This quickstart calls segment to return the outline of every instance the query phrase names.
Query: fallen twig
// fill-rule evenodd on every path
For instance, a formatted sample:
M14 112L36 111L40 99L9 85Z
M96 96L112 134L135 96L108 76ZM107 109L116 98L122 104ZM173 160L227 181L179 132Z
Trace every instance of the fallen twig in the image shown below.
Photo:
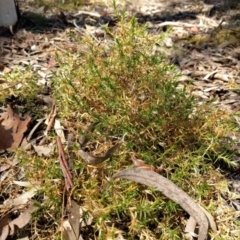
M59 153L59 160L60 164L63 174L65 181L66 190L70 190L68 189L72 188L73 184L72 179L72 175L70 171L69 172L69 167L66 159L65 156L63 149L63 148L60 137L58 135L57 138L57 142Z
M38 122L32 129L28 135L26 139L28 143L31 139L33 134L39 126L45 119L46 118L41 118L43 119L39 119Z
M48 134L48 133L54 124L55 119L57 114L56 113L56 106L55 103L52 107L51 113L49 114L49 118L47 127L45 131L44 130L44 135L47 136ZM39 145L43 145L45 141L46 138L44 138L40 141Z
M46 136L48 132L49 132L53 125L56 117L56 105L54 104L51 111L48 124L45 132L45 134Z
M80 15L84 15L82 14L87 15L93 17L99 18L102 16L100 14L96 12L82 11L77 11L79 12L73 15L75 17Z
M155 25L158 27L171 26L188 27L186 28L199 27L204 27L204 26L197 24L199 25L193 24L180 22L176 22L166 21L167 22L163 22Z

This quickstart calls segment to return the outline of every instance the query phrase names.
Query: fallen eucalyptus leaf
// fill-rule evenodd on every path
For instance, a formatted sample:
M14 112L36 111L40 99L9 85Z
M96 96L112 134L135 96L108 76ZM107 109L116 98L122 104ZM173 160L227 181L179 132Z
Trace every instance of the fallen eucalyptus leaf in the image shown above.
M116 149L122 144L122 140L121 140L115 144L115 145L108 149L104 155L99 157L93 156L92 156L86 152L82 150L79 150L78 154L89 164L94 165L102 163L102 162L111 157Z
M106 151L104 155L99 157L93 156L86 152L81 149L78 153L88 164L94 165L99 164L112 156L114 152L123 142L126 134L122 137L122 139L120 140L113 146Z
M68 210L69 210L70 215L69 219L69 223L70 223L74 234L76 237L77 240L79 236L80 224L80 213L79 209L80 207L76 202L72 200L71 203L71 205Z
M8 213L1 217L0 220L0 240L4 240L7 239L7 238L9 234L9 225L8 225L11 220L11 212L8 212Z
M208 220L205 214L199 206L190 196L177 186L169 180L155 172L136 168L133 169L129 169L123 170L113 175L113 179L117 178L121 178L131 180L152 187L154 187L167 197L177 203L191 216L192 216L199 226L198 240L204 240L207 238L207 234L209 226Z
M8 238L9 234L11 236L15 235L17 230L22 228L28 224L31 219L31 214L38 209L37 208L32 202L31 202L27 209L16 218L14 219L12 219L12 214L14 210L12 210L5 215L0 219L0 240L4 240Z
M10 235L12 235L16 234L16 225L18 229L20 229L27 225L31 219L32 217L32 213L37 210L37 208L32 202L27 209L18 217L9 223L10 231Z
M7 106L7 111L2 114L0 118L0 149L6 150L13 150L17 148L20 144L23 138L23 136L26 131L31 120L31 117L27 114L25 115L25 119L23 119L16 113L14 111L10 105Z
M35 195L36 195L38 188L35 187L33 188L28 191L24 193L18 197L14 199L7 199L2 206L1 204L0 207L1 208L8 206L18 206L24 204L25 204Z
M77 240L77 239L74 233L71 225L68 219L64 219L66 220L63 220L62 226L64 230L64 234L67 240Z

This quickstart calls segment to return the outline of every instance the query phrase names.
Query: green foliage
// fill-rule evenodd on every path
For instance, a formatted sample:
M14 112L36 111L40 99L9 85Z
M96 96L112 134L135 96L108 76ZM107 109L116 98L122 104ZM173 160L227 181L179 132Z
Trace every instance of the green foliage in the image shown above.
M228 129L226 120L230 117L223 112L213 109L207 105L199 106L186 88L179 89L177 80L178 74L174 66L169 64L163 55L153 55L153 47L155 43L162 41L163 36L151 36L147 34L144 26L139 26L135 18L128 19L124 15L117 15L120 21L114 31L104 26L107 33L107 41L98 41L94 38L87 36L80 40L79 45L87 46L87 48L80 48L77 52L65 54L58 53L57 58L60 64L61 72L55 76L53 85L55 96L64 125L81 134L83 127L92 122L98 123L94 132L89 134L90 142L97 142L102 146L107 145L107 139L111 136L120 137L127 133L126 142L120 155L114 157L97 168L97 172L92 178L93 168L81 166L81 175L88 173L89 178L82 176L77 180L79 188L78 192L83 198L84 205L89 212L94 215L97 239L106 239L109 234L120 232L128 239L133 239L129 236L142 236L146 234L150 237L154 232L163 239L182 239L181 230L176 224L176 217L185 215L175 203L166 199L151 189L150 193L152 200L148 201L149 195L144 193L145 187L134 184L127 181L122 181L118 184L110 183L104 179L104 176L110 176L115 172L131 164L128 155L135 151L146 163L155 166L164 165L169 178L196 199L208 199L214 189L205 182L210 176L207 171L212 168L210 162L218 161L233 165L228 154L222 147L220 139ZM156 202L164 215L158 220L159 213L156 208ZM99 194L98 187L106 189L103 193ZM164 226L164 230L159 229L160 220ZM125 222L125 226L119 225L119 221ZM147 228L152 225L152 232ZM159 197L162 202L158 202ZM110 226L114 227L114 232Z
M222 180L220 174L212 168L215 163L225 163L232 168L231 153L227 149L222 147L223 143L222 138L231 127L228 114L214 109L209 105L203 105L199 106L186 87L180 89L177 81L178 75L177 69L166 60L164 56L153 54L154 44L162 41L163 36L150 36L147 32L145 26L140 26L135 18L128 19L124 14L118 14L119 23L113 30L104 26L107 35L103 40L99 40L92 36L86 36L78 40L78 51L62 51L56 52L56 58L59 63L59 70L55 72L52 85L59 116L67 131L73 133L76 140L69 155L74 162L74 187L71 192L68 200L72 198L80 204L83 209L83 218L86 223L91 218L90 223L81 229L86 237L98 239L112 239L122 236L126 239L179 239L183 239L183 232L186 216L185 212L176 204L154 190L126 181L112 181L111 176L116 172L132 165L129 156L134 152L146 163L155 167L163 167L163 174L185 191L196 200L200 199L205 206L211 205L212 212L218 207L211 200L217 190L208 182L210 178L216 182ZM56 149L55 155L46 158L42 157L28 156L24 153L19 153L19 159L28 171L27 177L42 184L42 191L46 200L41 210L45 215L48 210L55 223L60 221L60 212L62 197L64 189L59 162L55 162L58 156ZM112 139L120 138L127 133L123 146L115 155L105 162L97 166L90 166L85 164L78 154L79 146L78 142L79 136L91 122L97 123L95 131L88 134L90 145L99 147L93 150L94 154L100 155L113 143ZM71 37L76 40L80 37L74 33L70 32ZM47 142L54 141L51 134Z
M9 73L5 74L5 79L7 79L7 83L5 84L1 84L1 93L0 100L1 102L5 102L8 97L13 96L17 97L22 101L29 103L35 99L37 94L40 90L41 92L41 87L37 85L37 81L38 77L37 74L30 70L32 66L28 66L25 71L20 67L15 69Z
M194 101L192 97L187 94L185 89L181 90L177 89L178 84L175 80L176 76L174 66L169 65L162 56L153 56L152 51L153 43L159 39L152 39L145 33L144 27L138 27L136 21L133 17L129 23L122 20L117 31L113 33L108 29L109 36L115 34L114 39L107 47L105 43L94 42L92 39L84 39L89 48L87 52L79 52L75 59L70 65L63 60L61 66L64 70L64 79L61 79L61 84L56 84L56 98L60 100L61 111L63 114L70 111L74 113L78 113L77 120L81 122L85 120L85 116L88 115L91 121L98 122L97 130L108 135L122 136L126 131L131 138L135 138L135 147L140 148L156 148L158 143L162 140L166 141L169 147L173 144L182 144L186 141L190 142L188 138L193 138L193 144L198 140L194 136L190 136L189 131L191 131L197 117L189 118L189 114L193 111ZM62 100L63 95L69 96Z

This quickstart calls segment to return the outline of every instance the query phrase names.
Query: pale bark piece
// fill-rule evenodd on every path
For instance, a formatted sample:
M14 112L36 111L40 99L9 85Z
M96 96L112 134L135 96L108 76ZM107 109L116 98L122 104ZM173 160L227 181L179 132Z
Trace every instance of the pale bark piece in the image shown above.
M213 217L206 209L199 205L202 210L205 214L208 220L210 226L212 230L216 233L217 231L217 227L216 222L215 222Z
M32 145L34 149L38 156L48 156L52 154L54 150L54 146L52 145L46 146L42 146Z
M22 140L23 136L23 135L26 131L31 120L31 117L28 115L26 115L24 120L21 119L19 115L14 112L10 105L7 106L7 111L3 113L1 117L0 118L0 149L9 150L13 150L17 148L20 144Z
M11 171L5 171L1 173L0 176L0 182L2 182L7 178Z
M205 27L200 25L194 24L193 24L182 22L175 22L168 21L161 23L157 24L157 27L172 26L177 26L190 28L195 27L201 28Z
M48 133L54 124L55 122L55 120L57 113L56 105L54 104L52 107L52 109L50 113L46 119L45 123L47 126L46 130L44 131L44 135L47 136L48 136ZM42 140L39 145L42 145L43 144Z
M28 191L24 193L18 197L14 199L9 199L5 201L3 205L0 205L0 208L3 208L7 206L17 206L25 204L35 195L36 195L38 188L33 188Z
M13 181L13 183L19 186L24 187L33 187L33 186L30 182L26 181Z
M138 167L134 169L129 169L123 170L113 175L113 178L121 178L131 180L152 187L154 187L167 197L177 203L191 216L192 216L199 226L198 240L206 240L207 236L209 225L207 217L198 205L190 196L177 186L169 180L155 172L146 170L139 169Z
M214 76L215 79L219 79L225 82L229 82L230 78L230 76L226 74L220 73L216 73Z
M195 220L191 215L189 219L190 220L188 220L184 231L185 231L186 234L185 235L186 239L189 240L193 240L193 237L196 237L196 233L195 235L194 231L196 227L196 223L197 224Z
M37 123L32 129L28 135L26 139L28 143L32 138L32 136L36 130L42 123L42 122L47 119L43 118L38 120L37 119Z
M97 12L82 11L78 11L77 13L73 15L75 17L81 15L88 15L92 17L100 18L101 16L102 15Z
M16 158L12 159L14 160L9 160L5 161L5 164L1 164L0 167L0 173L5 171L12 167L16 166L18 163L18 159Z
M11 165L7 164L4 164L0 166L0 173L5 171L9 169L10 167L11 169Z
M213 76L217 73L221 71L219 70L215 70L211 72L206 75L203 79L203 80L207 80Z
M56 119L55 120L54 125L54 129L58 137L59 136L60 138L62 143L65 143L66 141L66 139L64 133L64 127L61 125L60 120Z

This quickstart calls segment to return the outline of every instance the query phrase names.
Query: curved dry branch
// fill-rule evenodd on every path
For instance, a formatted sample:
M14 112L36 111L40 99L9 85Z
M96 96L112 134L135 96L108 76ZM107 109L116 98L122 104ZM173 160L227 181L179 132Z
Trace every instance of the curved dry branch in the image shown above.
M198 240L204 240L207 238L207 234L209 226L208 220L206 216L202 210L197 203L195 203L193 199L186 193L181 189L169 180L155 172L147 170L143 170L138 168L130 169L123 170L113 175L113 178L122 178L134 181L152 187L154 187L162 193L167 197L177 203L191 216L192 216L199 226Z

